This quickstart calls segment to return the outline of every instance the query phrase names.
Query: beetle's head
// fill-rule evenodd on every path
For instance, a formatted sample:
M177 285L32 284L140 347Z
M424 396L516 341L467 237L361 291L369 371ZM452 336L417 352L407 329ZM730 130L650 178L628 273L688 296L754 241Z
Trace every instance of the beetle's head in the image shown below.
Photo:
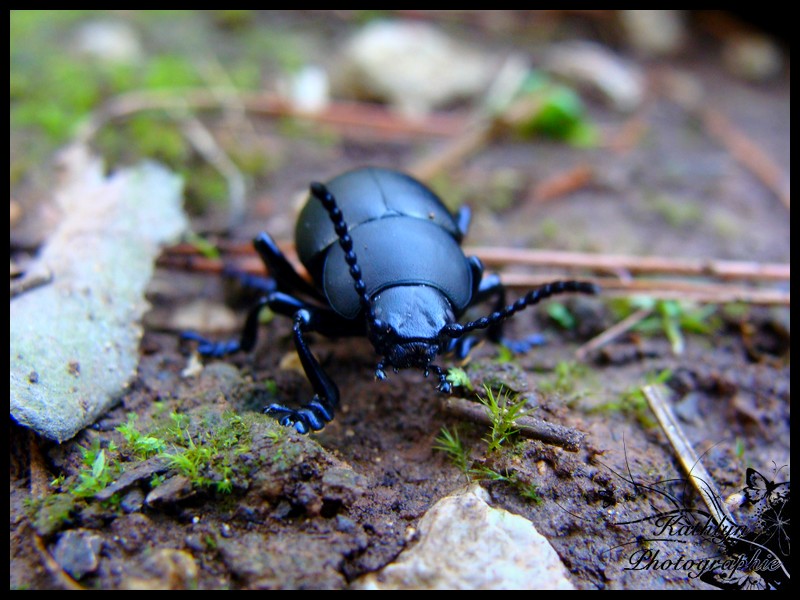
M455 321L453 309L446 297L437 289L422 285L401 285L384 289L372 298L372 309L374 320L370 323L368 335L377 352L384 357L379 368L379 373L384 365L394 369L415 368L427 370L437 355L444 350L439 334L444 326Z

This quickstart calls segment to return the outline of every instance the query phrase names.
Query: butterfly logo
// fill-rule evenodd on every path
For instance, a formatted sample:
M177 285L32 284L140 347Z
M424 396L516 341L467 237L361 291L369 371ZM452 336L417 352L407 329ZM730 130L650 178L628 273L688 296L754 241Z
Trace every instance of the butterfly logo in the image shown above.
M788 481L777 483L770 481L759 472L749 467L746 471L746 486L743 491L747 501L754 505L761 502L766 501L769 506L774 506L786 502L789 496L790 487Z

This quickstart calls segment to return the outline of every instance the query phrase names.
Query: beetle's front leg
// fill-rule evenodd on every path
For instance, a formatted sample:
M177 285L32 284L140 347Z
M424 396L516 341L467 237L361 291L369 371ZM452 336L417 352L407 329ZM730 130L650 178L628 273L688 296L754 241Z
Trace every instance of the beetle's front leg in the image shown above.
M315 393L314 398L306 405L298 409L294 409L278 404L273 404L265 408L264 412L277 418L282 425L295 427L298 432L304 434L311 430L320 430L333 419L334 411L339 402L339 391L335 383L325 372L309 348L303 333L326 328L325 324L317 322L325 319L326 311L317 312L312 309L302 308L294 314L293 335L297 352L304 370Z

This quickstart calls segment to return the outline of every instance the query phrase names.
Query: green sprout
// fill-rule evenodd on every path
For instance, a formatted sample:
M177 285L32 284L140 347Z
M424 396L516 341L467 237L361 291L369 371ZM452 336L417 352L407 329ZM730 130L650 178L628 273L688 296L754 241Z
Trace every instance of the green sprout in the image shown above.
M633 415L641 425L646 428L656 427L657 423L653 418L647 400L642 391L642 385L636 385L623 392L619 400L605 403L594 408L591 412L619 412L628 415ZM662 384L669 380L672 375L672 370L666 369L655 374L646 377L646 385L655 385Z
M484 465L470 470L469 474L475 478L497 482L504 482L514 488L524 498L534 504L540 504L544 501L539 494L536 484L531 482L526 481L515 471L511 471L507 474L504 474Z
M211 259L216 259L220 258L220 253L218 248L212 243L207 240L203 237L192 232L190 232L187 237L188 243L192 245L203 257Z
M659 300L645 296L638 296L615 304L617 310L623 318L636 310L645 309L652 311L652 315L639 322L633 329L647 335L664 334L670 342L673 354L678 355L683 353L685 346L684 332L703 334L713 333L717 326L717 322L711 318L717 313L717 307L713 305L707 305L698 307L692 303L674 300Z
M138 457L145 459L164 451L166 447L165 441L158 438L140 433L136 428L136 421L138 417L135 413L128 413L128 422L117 427L116 430L123 435L124 439Z
M433 448L438 451L444 452L457 468L469 479L469 451L465 447L461 441L458 434L458 430L454 428L452 434L447 427L443 427L440 434L435 440Z
M81 449L83 455L82 460L85 468L78 474L78 481L75 487L71 490L73 495L77 497L84 498L92 497L109 485L113 480L114 476L111 465L106 460L105 450L99 449L99 442L95 441L91 448L87 449Z
M462 387L467 389L472 392L474 389L472 382L464 369L457 367L452 367L448 370L446 380L455 387Z
M520 481L518 483L518 489L522 497L534 504L538 505L543 503L543 498L539 495L537 485L531 482L527 483Z
M462 473L468 482L486 481L506 483L523 498L531 503L538 504L542 502L535 484L529 481L512 468L499 470L490 466L494 461L489 458L489 454L496 451L517 432L514 421L525 414L524 401L519 401L519 395L510 395L508 391L501 391L496 394L488 386L484 386L486 391L486 397L480 399L487 409L492 426L488 436L483 440L487 442L486 461L479 461L476 465L470 458L470 451L463 443L456 428L451 431L444 426L434 442L433 449L444 453L448 458Z
M572 89L555 81L542 72L532 71L522 89L522 96L535 108L526 121L519 125L519 133L527 137L539 135L552 139L564 141L574 146L585 147L596 145L598 138L597 128L592 124L579 95Z
M497 345L497 355L494 361L498 364L506 364L512 362L514 355L510 348L504 345Z
M488 452L491 453L499 450L502 445L518 432L514 421L527 414L524 401L519 401L519 394L511 395L510 391L502 389L496 395L489 386L483 386L487 396L479 396L480 402L486 407L491 426L489 435L485 440L488 445Z
M577 322L575 317L564 304L556 301L552 301L547 306L546 311L549 317L559 325L563 329L568 330L573 330L576 326Z
M540 390L544 392L552 392L562 394L572 394L575 390L575 381L587 374L587 368L584 364L572 361L559 361L554 368L555 379L544 381L539 385Z

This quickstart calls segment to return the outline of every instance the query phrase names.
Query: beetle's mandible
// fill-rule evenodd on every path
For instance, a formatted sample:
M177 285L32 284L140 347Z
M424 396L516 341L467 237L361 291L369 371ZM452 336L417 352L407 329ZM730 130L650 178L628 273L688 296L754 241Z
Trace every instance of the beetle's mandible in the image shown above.
M295 225L297 254L311 276L313 285L298 274L268 234L262 232L253 242L270 275L263 295L250 312L239 341L211 342L192 332L183 337L200 341L198 351L205 356L220 356L241 350L252 350L256 342L259 312L264 306L293 319L293 339L302 365L316 395L307 405L297 409L273 403L264 410L301 433L321 429L333 419L340 395L337 386L310 351L305 335L315 331L328 337L367 336L381 358L374 373L378 379L386 379L386 369L420 368L426 376L433 371L439 391L451 392L445 371L433 362L438 355L451 352L464 358L475 343L474 329L486 329L489 340L522 352L532 346L531 340L513 341L503 337L503 322L513 314L552 295L566 292L599 293L594 283L560 280L536 288L507 306L505 290L497 274L485 274L479 258L465 256L460 246L471 217L466 207L453 216L431 189L404 173L371 167L346 172L325 184L311 183L310 196ZM458 320L471 305L493 299L493 312L482 318L459 325Z

